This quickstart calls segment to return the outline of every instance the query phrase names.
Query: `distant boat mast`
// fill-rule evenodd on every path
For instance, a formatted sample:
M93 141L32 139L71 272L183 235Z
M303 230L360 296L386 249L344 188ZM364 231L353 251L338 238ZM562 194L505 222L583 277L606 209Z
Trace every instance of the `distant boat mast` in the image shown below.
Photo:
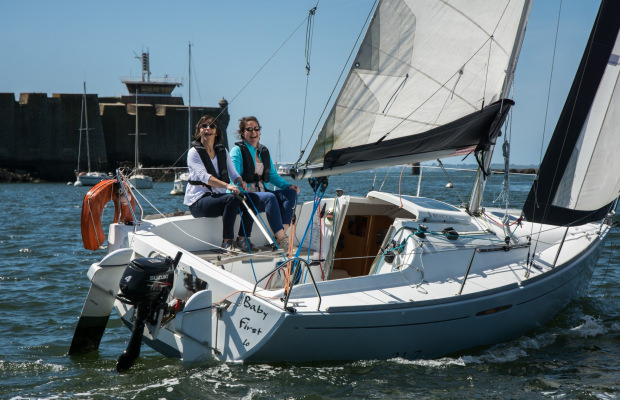
M191 41L187 44L189 45L188 72L188 77L189 75L188 82L188 137L188 150L191 146L192 129L191 118L191 65L192 61L191 56Z

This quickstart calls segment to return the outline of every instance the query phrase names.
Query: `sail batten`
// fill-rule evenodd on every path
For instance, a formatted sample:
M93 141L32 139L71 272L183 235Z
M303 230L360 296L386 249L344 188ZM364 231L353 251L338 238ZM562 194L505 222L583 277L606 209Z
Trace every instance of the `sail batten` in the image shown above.
M524 205L523 215L530 221L558 225L574 225L599 220L605 216L620 193L620 158L614 153L620 144L620 66L618 62L620 51L620 2L603 0L581 62L537 176Z
M523 10L529 4L527 0L447 0L440 2L420 0L382 0L377 7L350 71L306 161L306 165L321 165L326 170L353 163L373 161L373 165L382 157L371 152L383 152L386 159L402 158L409 155L412 160L426 159L426 155L453 154L466 148L492 145L499 132L492 123L503 118L491 114L498 112L496 108L486 110L489 105L502 101L502 90L506 83L515 48L520 46ZM464 118L481 115L487 126L476 124L476 130L466 133L461 130L456 138L443 138L437 134L451 135L453 129L441 129ZM430 137L435 142L419 144Z

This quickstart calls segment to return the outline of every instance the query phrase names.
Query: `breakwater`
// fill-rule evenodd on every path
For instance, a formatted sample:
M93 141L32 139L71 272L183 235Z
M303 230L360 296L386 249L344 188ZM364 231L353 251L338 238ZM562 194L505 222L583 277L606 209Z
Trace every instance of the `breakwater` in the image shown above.
M41 180L55 182L65 182L74 180L79 157L80 170L87 169L86 145L84 135L80 144L80 132L82 113L82 94L52 94L50 98L44 93L21 93L17 102L13 93L0 93L0 135L3 144L0 148L0 168L7 172L1 176L28 176L30 180ZM134 165L134 141L136 129L136 106L138 110L139 148L140 162L145 167L177 166L182 167L186 165L185 152L188 146L188 108L180 97L159 98L155 96L139 98L137 106L132 96L99 98L98 94L87 94L86 99L89 128L89 145L92 170L110 172L119 167ZM192 132L197 121L204 114L219 115L218 121L225 133L230 119L227 100L222 99L216 107L192 107Z

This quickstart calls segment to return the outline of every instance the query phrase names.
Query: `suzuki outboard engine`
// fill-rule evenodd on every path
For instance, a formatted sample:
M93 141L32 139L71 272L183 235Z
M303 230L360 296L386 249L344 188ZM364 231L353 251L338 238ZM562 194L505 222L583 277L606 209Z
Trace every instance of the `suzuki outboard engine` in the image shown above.
M147 321L156 325L160 310L165 309L167 298L173 284L174 272L182 254L178 252L174 260L170 257L162 258L140 258L132 260L126 268L119 283L120 289L117 299L135 307L135 320L130 341L127 348L117 361L117 372L128 370L139 355L145 325Z

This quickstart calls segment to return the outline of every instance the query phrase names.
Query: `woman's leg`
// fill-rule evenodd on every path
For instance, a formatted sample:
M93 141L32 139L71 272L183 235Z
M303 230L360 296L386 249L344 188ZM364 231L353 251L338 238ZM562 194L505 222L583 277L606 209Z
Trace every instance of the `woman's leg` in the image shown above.
M294 209L297 199L297 194L295 190L291 189L285 189L281 190L277 190L273 192L278 200L281 217L282 222L287 230L291 222Z
M252 217L245 207L246 206L241 205L242 209L241 218L241 223L238 232L238 238L250 237L251 235L254 221ZM251 209L253 213L260 212L264 211L264 208L261 209L261 205L258 196L254 193L247 193L248 197L246 201L247 206Z
M223 234L223 240L229 240L233 239L234 233L234 225L236 217L239 211L240 201L234 195L217 193L210 196L206 196L200 199L190 206L190 211L194 217L217 217L222 216Z
M254 203L259 210L265 212L271 229L278 240L282 234L278 233L283 229L281 216L280 213L280 209L277 197L271 192L254 192L253 195Z
M223 240L232 240L234 236L234 227L237 215L240 213L241 201L236 197L232 194L223 194L224 202L225 203L223 213L222 215L223 219Z

